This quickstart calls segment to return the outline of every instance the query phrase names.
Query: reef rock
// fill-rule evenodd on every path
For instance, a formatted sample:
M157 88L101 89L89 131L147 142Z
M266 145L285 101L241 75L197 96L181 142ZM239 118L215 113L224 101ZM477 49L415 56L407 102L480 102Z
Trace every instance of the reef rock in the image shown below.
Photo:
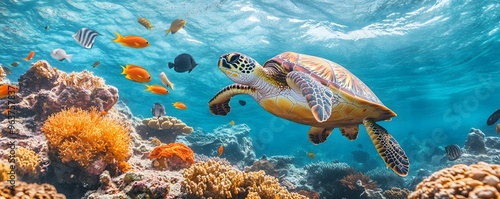
M221 157L226 159L233 164L236 164L242 167L250 165L254 162L256 156L253 147L251 138L249 137L250 129L246 124L240 124L232 126L226 125L216 128L213 132L207 133L201 130L197 130L188 136L182 137L178 141L182 142L189 146L195 153L210 156L218 156L218 148L223 144L223 153Z
M471 128L471 130L470 130L466 141L464 147L468 153L475 154L483 154L487 153L485 142L485 134L479 129Z
M178 136L184 136L188 135L193 132L193 128L189 126L183 122L181 120L171 116L164 116L157 118L154 117L142 120L142 124L136 125L136 130L141 137L146 140L150 137L156 137L162 142L167 144L176 142Z

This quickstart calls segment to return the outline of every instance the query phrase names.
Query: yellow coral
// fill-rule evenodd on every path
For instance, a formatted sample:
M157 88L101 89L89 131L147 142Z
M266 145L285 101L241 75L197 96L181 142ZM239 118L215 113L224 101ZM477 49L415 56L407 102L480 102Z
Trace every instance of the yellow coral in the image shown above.
M10 171L10 165L6 162L0 161L0 182L4 181L9 180L9 176L8 172Z
M168 116L161 116L163 117L155 118L147 118L142 121L142 123L148 126L149 128L157 130L162 130L167 131L171 133L177 133L186 135L191 133L193 132L193 128L188 126L185 123L178 119L174 117Z
M436 172L418 184L415 191L409 195L408 199L431 198L472 198L483 199L500 198L500 165L481 162L469 166L461 164L455 165L450 168L443 169Z
M129 134L126 128L121 125L119 121L110 117L101 115L94 107L90 111L86 111L79 108L71 108L52 115L47 119L42 128L42 131L47 138L50 147L56 149L62 162L77 161L81 166L86 167L92 162L97 160L101 160L108 164L115 163L119 163L127 160L131 155L129 146L131 141Z
M58 80L59 82L64 84L67 86L71 86L87 90L97 88L103 88L105 85L105 81L101 77L93 76L92 72L90 72L86 70L85 70L81 72L73 72L69 74L65 73L61 73L59 78Z
M35 183L29 184L25 182L20 181L16 181L14 189L11 189L11 184L8 182L0 182L0 198L24 198L55 199L66 199L66 196L57 192L56 188L52 185L44 183L45 184L39 184Z
M251 199L264 198L275 198L306 199L306 197L296 193L289 193L287 189L279 185L278 179L274 177L266 175L264 171L252 172L243 172L235 169L227 164L221 164L214 160L209 160L206 162L200 162L193 165L189 168L183 171L183 175L185 179L181 184L183 191L191 196L219 199L228 198L247 198Z
M41 170L40 165L40 156L33 151L29 149L23 147L19 147L16 151L16 158L15 156L17 172L22 175L26 175L30 177L31 178L38 178L39 175Z

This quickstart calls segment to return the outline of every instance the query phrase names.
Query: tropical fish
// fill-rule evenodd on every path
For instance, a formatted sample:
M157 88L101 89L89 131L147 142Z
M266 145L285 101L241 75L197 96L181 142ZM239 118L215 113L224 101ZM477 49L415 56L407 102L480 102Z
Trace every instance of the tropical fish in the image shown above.
M152 110L152 114L153 116L158 118L165 115L166 114L166 110L164 106L160 103L154 103Z
M0 85L0 98L5 98L9 96L9 95L13 95L14 93L18 92L18 87L17 87L13 85L7 84L2 84L4 85Z
M161 72L160 75L160 79L163 84L168 87L172 88L173 91L174 89L174 84L169 80L164 72Z
M100 61L97 61L93 63L92 66L94 68L98 67L101 63Z
M177 19L173 21L172 22L169 28L169 29L166 30L166 34L164 35L168 35L171 31L172 34L174 34L178 31L185 26L186 22L184 19Z
M180 73L188 71L189 74L198 64L195 61L192 56L186 53L183 53L179 55L174 59L174 63L170 62L168 64L169 69L174 68L175 71Z
M34 51L30 51L29 55L27 57L23 58L23 60L28 61L32 59L35 54L35 52Z
M463 154L463 150L456 144L452 144L445 147L446 155L447 153L448 160L452 161L458 159Z
M123 70L121 74L126 74L125 78L126 78L132 81L139 82L143 83L148 82L151 80L151 77L148 71L144 68L140 66L129 64L127 64L126 67L121 66Z
M66 60L71 63L71 59L73 55L71 54L67 54L66 51L60 48L56 48L58 49L55 49L51 52L51 56L56 59L60 61Z
M132 35L124 36L120 35L122 34L116 33L117 35L116 39L112 40L115 42L122 44L122 45L134 48L144 48L149 46L149 42L144 38L139 36Z
M159 85L146 85L147 89L147 91L149 91L155 94L164 95L168 94L169 93L167 89Z
M90 49L92 48L94 43L97 36L100 35L99 33L91 29L87 28L81 28L77 33L73 35L73 37L79 44L85 48Z
M242 100L240 100L238 101L241 106L245 106L246 105L246 101Z
M152 26L148 19L143 17L139 17L141 18L138 18L138 23L142 25L143 26L148 29L152 29Z
M487 121L487 125L492 125L497 122L500 118L500 107L499 109L495 111L495 112L491 114Z
M9 65L12 67L15 67L19 65L21 63L17 61L15 61Z
M230 126L234 126L235 124L234 120L231 120L229 123Z
M220 157L223 153L223 150L224 148L222 144L221 144L219 148L218 149L218 153Z
M183 110L187 109L187 106L184 104L180 102L176 102L172 104L174 105L173 106L178 109Z
M307 152L307 156L311 159L314 159L315 157L315 153L313 152Z
M46 27L45 25L45 30L48 30L49 28L48 24Z
M496 133L499 134L500 134L500 124L497 124L496 129Z

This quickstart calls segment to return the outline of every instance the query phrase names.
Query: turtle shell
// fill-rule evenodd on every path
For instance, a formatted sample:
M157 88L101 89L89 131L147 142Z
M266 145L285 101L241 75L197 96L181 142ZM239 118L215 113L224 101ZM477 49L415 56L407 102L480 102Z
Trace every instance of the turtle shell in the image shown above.
M268 61L279 63L287 72L294 71L300 71L309 74L324 85L329 87L334 90L342 91L355 98L360 98L369 101L369 102L382 105L382 103L369 87L364 84L359 78L340 65L332 61L323 58L291 52L283 52Z

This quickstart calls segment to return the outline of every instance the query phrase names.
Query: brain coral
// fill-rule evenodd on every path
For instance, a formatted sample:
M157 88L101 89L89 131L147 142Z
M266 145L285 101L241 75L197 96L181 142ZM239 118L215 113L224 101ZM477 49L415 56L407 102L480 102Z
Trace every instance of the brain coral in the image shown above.
M150 152L149 158L153 160L153 167L162 169L173 170L177 170L188 167L194 163L194 152L187 146L181 143L173 143L169 144L165 144L155 147L151 153Z
M243 198L252 199L256 198L271 199L277 198L298 199L305 199L306 197L296 193L289 193L287 189L279 185L278 179L274 177L265 175L264 171L252 172L243 172L235 169L229 165L221 164L219 162L212 160L207 161L194 164L183 172L185 180L181 182L183 192L187 193L189 198L212 198L216 199L233 198Z
M411 193L408 198L412 199L427 198L472 198L483 199L500 198L500 165L484 163L485 162L479 162L478 164L474 164L469 166L461 164L455 165L450 168L443 169L434 173L429 177L425 179L417 185L415 192Z
M19 147L16 151L16 164L17 172L20 174L30 178L31 179L35 178L36 179L39 175L41 171L40 163L40 155L39 155L35 152L29 149L23 147Z
M95 162L102 162L106 164L116 163L121 164L128 159L131 155L129 146L131 141L128 130L116 119L101 115L94 107L89 111L85 111L79 108L71 108L52 115L48 118L41 129L48 141L49 148L56 150L62 162L76 161L81 167L86 167Z
M48 184L35 184L37 183L30 184L20 181L16 181L14 189L9 188L10 184L9 182L0 182L0 198L25 199L31 198L38 199L66 199L66 196L57 192L56 188L52 185Z

